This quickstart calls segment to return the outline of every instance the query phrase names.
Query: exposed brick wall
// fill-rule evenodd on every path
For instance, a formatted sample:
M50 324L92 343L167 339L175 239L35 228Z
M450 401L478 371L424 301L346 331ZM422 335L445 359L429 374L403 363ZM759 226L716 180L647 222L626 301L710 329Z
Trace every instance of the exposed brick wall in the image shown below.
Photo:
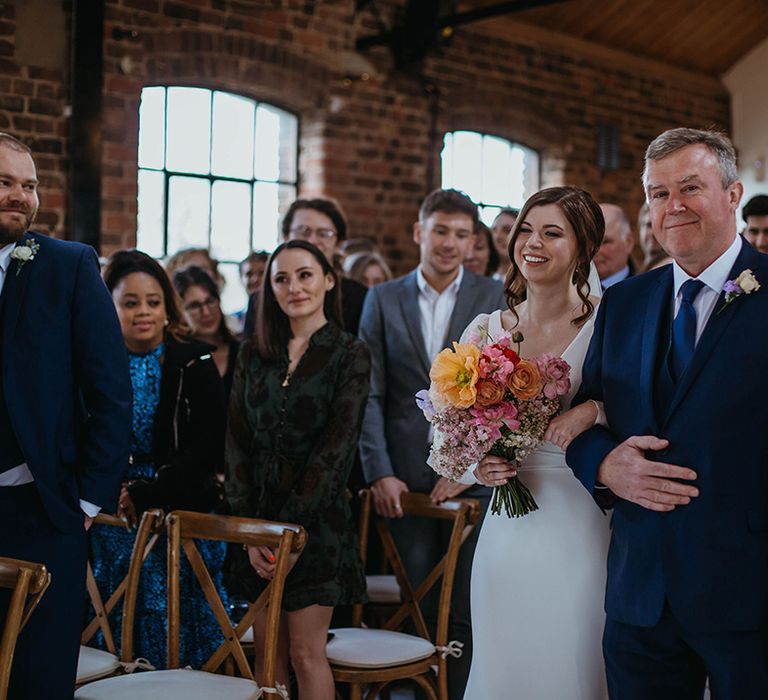
M103 195L103 252L135 242L138 104L141 87L152 84L182 84L221 88L271 102L298 113L301 119L300 170L302 195L328 194L342 201L355 234L376 236L400 273L415 264L417 252L411 241L411 227L421 198L440 182L439 157L443 131L464 128L490 132L540 150L543 185L570 183L590 189L598 198L624 205L632 216L641 204L639 177L643 148L659 131L675 125L729 126L729 101L724 88L703 86L562 49L551 49L530 40L502 38L484 33L481 27L459 29L450 45L424 63L422 77L394 72L388 50L378 48L365 54L375 68L367 80L345 80L346 58L358 36L379 31L379 20L371 13L354 17L355 0L329 0L314 3L292 0L107 0L105 36ZM63 233L66 186L66 120L63 116L68 76L13 62L13 5L0 4L0 125L33 142L43 179L43 223L58 234ZM604 174L595 164L595 130L598 122L618 127L621 134L620 169ZM379 3L383 23L388 24L399 3ZM117 27L124 38L112 38Z
M41 205L35 225L37 229L59 237L64 237L66 221L66 185L68 133L67 106L68 64L56 69L31 65L21 65L15 60L17 35L15 2L0 2L0 130L9 132L26 142L34 151L42 197ZM66 10L68 1L60 4Z

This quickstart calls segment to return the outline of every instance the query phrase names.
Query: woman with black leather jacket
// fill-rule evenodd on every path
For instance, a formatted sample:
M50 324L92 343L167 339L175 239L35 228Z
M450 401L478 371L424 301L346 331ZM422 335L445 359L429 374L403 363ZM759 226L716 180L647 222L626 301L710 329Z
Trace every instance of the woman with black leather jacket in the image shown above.
M147 508L182 509L209 512L218 507L221 491L217 475L222 472L225 417L224 389L207 345L192 340L181 310L180 301L162 267L150 257L136 250L115 252L104 270L104 278L115 304L128 353L133 395L131 459L120 495L118 513L132 527ZM156 545L142 567L134 642L135 656L146 658L158 668L166 662L166 550L164 539ZM182 600L181 663L198 669L224 638L185 559L181 571ZM111 594L126 574L134 539L133 531L93 527L91 541L94 574L104 599ZM198 546L224 602L228 602L221 585L221 573L226 548L220 543L201 541Z

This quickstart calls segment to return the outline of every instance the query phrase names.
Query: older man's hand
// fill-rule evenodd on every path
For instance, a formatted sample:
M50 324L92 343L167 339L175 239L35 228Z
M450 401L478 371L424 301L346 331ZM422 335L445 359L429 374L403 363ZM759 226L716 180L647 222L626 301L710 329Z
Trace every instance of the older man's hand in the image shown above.
M691 500L699 495L698 489L692 485L681 483L677 480L691 481L697 478L697 473L686 467L648 460L645 456L646 450L658 451L668 447L668 441L654 436L632 436L612 450L604 459L598 469L597 478L600 483L610 489L616 496L655 511L665 512L674 510L677 506L689 504Z

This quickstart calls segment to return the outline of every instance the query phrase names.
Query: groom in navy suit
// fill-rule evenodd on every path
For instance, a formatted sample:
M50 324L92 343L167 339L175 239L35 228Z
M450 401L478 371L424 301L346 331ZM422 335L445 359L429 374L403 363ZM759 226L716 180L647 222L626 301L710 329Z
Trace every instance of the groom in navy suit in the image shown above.
M673 264L629 280L607 291L600 306L578 400L603 400L608 426L592 428L572 441L566 456L577 477L602 505L613 507L613 531L609 554L604 651L611 698L625 700L687 700L701 697L707 676L714 700L768 699L768 517L768 375L763 370L768 350L768 259L737 236L735 213L742 195L732 144L721 133L675 128L654 139L646 153L643 179L655 237L673 259Z
M77 243L59 241L28 231L38 209L36 168L29 148L8 134L0 135L0 555L46 564L51 574L51 585L17 642L9 696L13 700L72 699L84 610L87 545L86 531L101 508L114 510L124 469L128 463L131 417L131 390L125 349L111 299L101 279L94 249ZM0 594L0 626L5 618L10 596Z

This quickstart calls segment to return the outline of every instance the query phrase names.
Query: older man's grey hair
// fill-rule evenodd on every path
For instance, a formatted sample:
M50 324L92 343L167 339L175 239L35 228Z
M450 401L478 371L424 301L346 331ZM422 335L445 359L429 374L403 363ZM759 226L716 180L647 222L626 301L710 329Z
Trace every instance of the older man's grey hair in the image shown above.
M663 132L650 143L645 154L645 162L642 180L644 187L647 186L647 174L649 161L657 161L687 146L700 144L705 146L718 158L721 181L723 188L727 188L737 180L738 176L735 150L730 140L724 133L712 130L703 130L688 128L675 128Z

